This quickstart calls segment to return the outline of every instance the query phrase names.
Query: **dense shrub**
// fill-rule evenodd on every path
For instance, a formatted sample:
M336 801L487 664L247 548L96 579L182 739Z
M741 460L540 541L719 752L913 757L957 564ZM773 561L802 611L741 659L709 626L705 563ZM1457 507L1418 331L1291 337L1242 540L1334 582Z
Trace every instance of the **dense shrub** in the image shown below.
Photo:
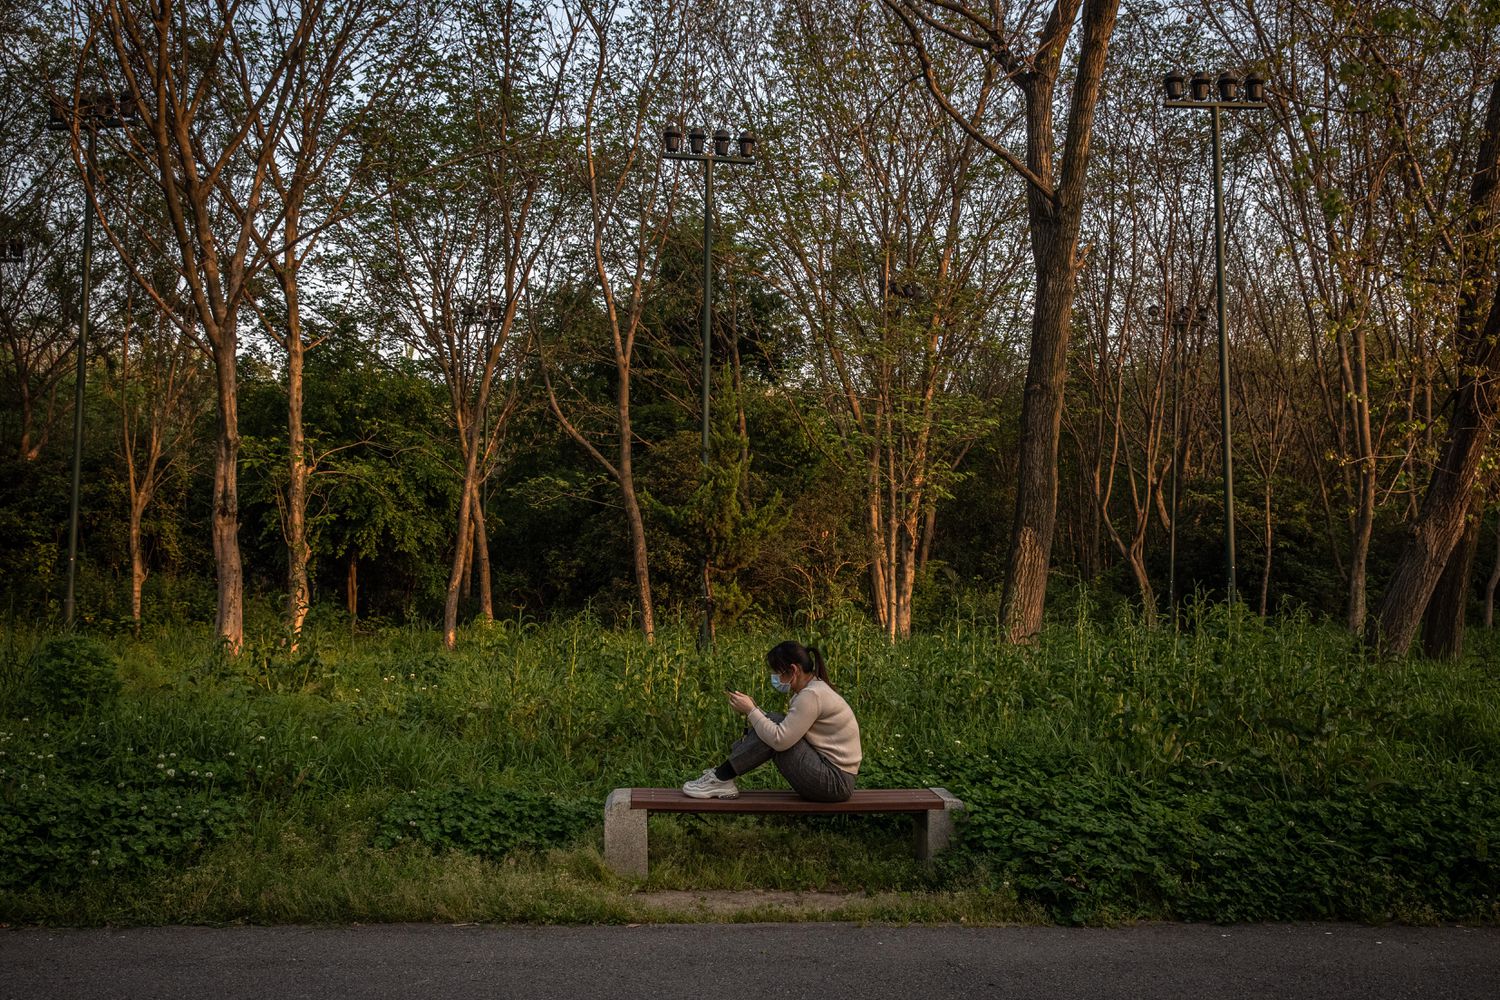
M118 660L112 651L98 641L84 636L69 634L49 639L38 648L20 668L20 709L36 715L52 713L69 716L108 707L118 697L121 687L118 670Z
M30 783L0 797L0 887L36 883L60 887L75 883L86 873L97 870L132 873L155 870L180 863L201 847L230 833L243 814L243 805L205 793L184 795L172 787L111 788L88 784Z
M992 888L1070 923L1142 917L1214 920L1315 919L1500 920L1500 683L1492 633L1476 629L1467 661L1376 661L1345 634L1296 616L1272 621L1206 610L1181 631L1146 628L1122 615L1103 622L1081 599L1034 647L1009 646L978 604L939 631L893 645L867 624L836 619L796 634L825 648L835 683L859 713L864 745L861 788L945 785L970 805L953 852L920 876L893 843L906 818L792 823L841 850L814 873L754 852L786 835L775 823L710 824L706 843L749 848L743 865L723 878L696 855L658 869L688 887L795 884L837 889ZM711 653L696 649L696 622L663 626L654 645L581 617L564 626L500 623L468 629L452 653L426 630L392 630L373 638L330 629L309 634L293 655L267 630L237 658L222 654L208 630L114 639L127 689L104 711L24 717L6 692L31 689L39 639L12 633L0 675L0 920L30 913L53 885L151 893L180 891L133 877L167 864L194 864L201 846L245 860L250 886L286 879L284 849L340 869L365 851L413 844L492 857L574 843L597 830L605 794L619 785L674 785L720 759L744 724L723 702L727 684L774 708L763 652L785 634L724 630ZM49 680L75 693L52 702L76 706L109 702L112 672L88 695L76 665L107 662L70 642L45 647L72 665ZM344 897L309 889L310 913L338 914ZM785 786L769 767L744 779L749 788ZM400 866L432 859L399 849L375 863Z
M417 841L437 850L460 850L497 859L518 848L536 849L566 845L598 821L600 806L596 800L564 800L546 794L505 789L445 788L409 793L397 798L379 820L375 846L388 848L405 841Z
M895 766L865 777L884 783L943 784L965 801L968 810L960 829L960 852L944 862L955 875L980 861L990 874L1067 923L1143 914L1194 920L1227 921L1327 919L1497 919L1500 908L1500 780L1492 774L1435 770L1422 782L1345 783L1326 790L1287 784L1280 774L1265 770L1177 769L1156 780L1098 772L1084 759L999 752L963 752L936 769Z

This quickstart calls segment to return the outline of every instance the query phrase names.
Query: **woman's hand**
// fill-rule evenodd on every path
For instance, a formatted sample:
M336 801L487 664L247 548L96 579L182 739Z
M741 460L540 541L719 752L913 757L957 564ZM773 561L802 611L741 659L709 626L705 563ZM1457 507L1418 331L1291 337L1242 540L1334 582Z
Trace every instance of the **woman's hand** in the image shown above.
M727 697L731 707L738 715L747 716L757 707L751 697L739 691L727 692Z

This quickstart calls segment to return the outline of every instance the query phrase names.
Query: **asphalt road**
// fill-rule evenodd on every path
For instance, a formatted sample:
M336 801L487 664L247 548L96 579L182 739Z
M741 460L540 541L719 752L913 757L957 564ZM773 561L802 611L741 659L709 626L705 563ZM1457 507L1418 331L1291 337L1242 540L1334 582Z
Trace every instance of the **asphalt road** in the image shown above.
M562 928L414 925L0 931L0 997L15 1000L309 998L398 998L402 1000L600 998L902 998L1212 998L1423 998L1500 999L1500 928L1375 928L1338 924L1231 926L1157 924L1118 929L900 927L815 923Z

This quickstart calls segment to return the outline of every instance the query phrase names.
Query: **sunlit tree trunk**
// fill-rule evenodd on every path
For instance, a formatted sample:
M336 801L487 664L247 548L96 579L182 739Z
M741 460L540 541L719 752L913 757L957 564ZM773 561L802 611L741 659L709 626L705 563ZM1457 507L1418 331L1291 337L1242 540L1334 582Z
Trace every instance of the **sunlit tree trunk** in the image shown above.
M1457 660L1462 654L1467 608L1473 564L1478 548L1482 520L1477 514L1468 518L1463 532L1453 549L1429 600L1423 617L1422 634L1423 651L1428 658Z
M1079 267L1078 241L1094 115L1119 0L1058 0L1044 16L1034 38L1034 50L1018 51L998 21L1007 13L998 6L970 9L960 3L919 3L914 0L884 0L907 27L929 90L957 122L1025 179L1036 284L1028 369L1023 393L1018 450L1017 497L1001 612L1011 642L1030 642L1041 630L1058 499L1058 450L1073 299ZM926 46L925 28L934 28L973 47L1019 88L1025 107L1026 153L1024 161L989 137L962 111L952 106L936 73ZM1059 152L1054 125L1061 62L1065 52L1075 59L1064 139ZM1068 41L1079 24L1082 30L1076 44Z
M1467 235L1472 242L1469 272L1473 285L1464 291L1456 328L1461 365L1448 429L1418 514L1411 527L1380 609L1378 643L1399 656L1408 650L1431 597L1467 527L1466 522L1500 407L1500 285L1496 282L1494 236L1489 230L1500 209L1500 85L1497 81L1490 90L1486 118L1469 201L1470 215ZM1454 567L1463 570L1467 579L1467 565Z

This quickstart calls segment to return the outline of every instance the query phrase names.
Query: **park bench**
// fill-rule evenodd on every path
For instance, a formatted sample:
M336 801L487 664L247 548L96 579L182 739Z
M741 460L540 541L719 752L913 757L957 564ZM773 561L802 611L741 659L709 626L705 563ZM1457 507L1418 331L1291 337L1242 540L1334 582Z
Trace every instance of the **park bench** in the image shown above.
M648 845L647 818L650 812L831 815L838 814L906 813L914 815L914 846L917 859L927 861L947 847L952 834L954 814L964 806L944 788L856 790L848 801L831 803L809 801L790 791L744 791L733 799L693 799L677 789L653 788L617 788L608 795L604 810L605 865L620 874L645 877L648 871Z

